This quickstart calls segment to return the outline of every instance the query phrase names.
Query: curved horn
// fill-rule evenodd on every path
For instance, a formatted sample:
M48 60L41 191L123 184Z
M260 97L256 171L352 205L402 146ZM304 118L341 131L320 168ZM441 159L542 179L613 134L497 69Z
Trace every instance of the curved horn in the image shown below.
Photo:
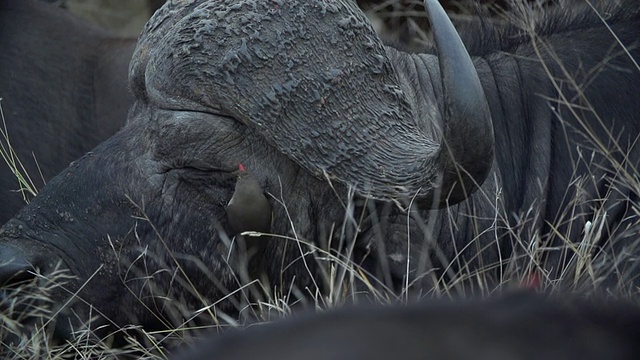
M478 151L468 151L475 143L464 137L475 127L465 126L464 122L488 121L488 115L479 119L468 116L478 109L476 100L463 101L456 93L448 90L447 102L452 123L444 125L445 143L452 149L451 156L445 155L441 145L419 126L384 47L366 18L352 0L312 1L219 0L190 5L190 12L178 21L153 21L139 41L140 57L132 66L131 74L137 74L137 83L144 83L149 100L162 108L201 111L231 116L255 130L280 151L314 174L325 175L356 187L360 193L378 199L394 199L416 196L429 199L441 187L444 172L444 181L459 181L454 162L473 165L487 156L486 146ZM447 80L445 75L446 90L457 87L448 84L458 79ZM453 184L443 183L443 189L453 189ZM471 157L465 160L460 158L461 154Z
M448 156L444 161L443 175L440 205L444 200L451 204L463 200L481 184L487 176L491 168L494 154L494 137L490 111L477 72L463 43L444 10L437 0L423 0L432 28L439 58L446 113L444 123L443 150Z

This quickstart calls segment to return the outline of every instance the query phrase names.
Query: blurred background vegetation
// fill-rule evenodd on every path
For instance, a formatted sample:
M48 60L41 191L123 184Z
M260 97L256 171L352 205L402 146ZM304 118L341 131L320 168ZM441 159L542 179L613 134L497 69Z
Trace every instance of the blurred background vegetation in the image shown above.
M149 17L163 4L165 0L44 0L66 9L94 23L111 30L117 34L123 36L137 37ZM399 40L405 43L423 35L428 26L422 0L355 0L370 18L380 33L386 38ZM447 11L452 14L461 16L472 15L494 16L510 10L511 0L440 0ZM555 0L529 0L536 3L547 4Z

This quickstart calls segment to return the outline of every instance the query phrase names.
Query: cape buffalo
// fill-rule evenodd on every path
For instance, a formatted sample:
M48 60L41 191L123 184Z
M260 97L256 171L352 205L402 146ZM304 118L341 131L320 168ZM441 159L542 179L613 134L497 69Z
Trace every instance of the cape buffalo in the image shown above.
M114 37L103 30L84 22L61 10L40 1L28 0L1 0L0 8L0 98L6 124L0 134L0 142L4 154L12 145L12 159L0 159L0 198L4 201L0 207L0 224L5 224L26 202L20 191L22 187L6 163L18 160L25 166L16 165L21 173L29 175L36 189L42 188L45 180L52 178L74 161L116 132L125 122L127 112L134 100L127 88L128 65L136 43L135 39Z
M482 288L503 280L508 267L519 267L532 256L544 256L544 275L553 281L565 277L574 253L607 263L604 276L587 265L583 272L593 276L591 284L633 283L638 229L635 218L640 104L635 97L640 89L639 55L640 7L636 1L561 4L549 10L521 7L526 14L505 25L473 20L458 28L468 46L468 53L436 0L425 0L435 42L422 53L408 53L383 45L353 1L178 0L167 2L146 25L133 56L128 79L136 99L123 129L60 174L26 207L0 229L0 281L8 288L62 266L78 279L50 292L59 307L57 328L65 333L97 312L115 324L166 325L192 319L196 307L216 313L235 309L242 294L235 291L246 281L241 252L236 252L225 209L235 189L239 162L271 197L272 229L263 253L262 285L275 297L313 296L331 288L341 293L342 287L324 281L344 277L338 265L350 261L359 266L354 273L375 286L377 280L400 291L426 291L443 281L474 283ZM173 305L178 313L165 316Z
M404 307L372 307L348 308L322 314L299 315L281 321L205 338L189 350L185 350L170 359L201 360L303 359L307 360L388 359L408 360L429 359L519 360L530 359L552 359L556 360L577 359L638 359L640 355L640 310L630 304L551 299L524 293L511 295L498 299L449 302L433 300Z

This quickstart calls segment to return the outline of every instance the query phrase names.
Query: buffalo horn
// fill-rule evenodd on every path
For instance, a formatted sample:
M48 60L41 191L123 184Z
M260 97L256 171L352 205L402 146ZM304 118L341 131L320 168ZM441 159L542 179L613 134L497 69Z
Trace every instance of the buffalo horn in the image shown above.
M432 28L438 52L445 106L444 136L441 148L444 165L440 202L455 203L465 199L486 177L492 165L494 138L491 117L486 98L475 68L456 30L442 7L437 0L425 0L424 2Z

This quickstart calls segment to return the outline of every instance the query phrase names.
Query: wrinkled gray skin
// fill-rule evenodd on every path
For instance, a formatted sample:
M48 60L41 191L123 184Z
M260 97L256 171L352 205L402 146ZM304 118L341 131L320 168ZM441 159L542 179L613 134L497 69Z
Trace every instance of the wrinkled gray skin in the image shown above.
M535 53L529 35L507 27L501 29L471 24L461 30L468 43L491 113L496 146L491 129L472 76L457 62L439 61L433 48L422 54L408 54L382 46L364 16L348 1L228 1L176 1L167 3L149 22L135 52L129 81L137 100L129 115L127 127L53 179L36 199L0 230L2 259L14 261L1 269L0 278L7 282L17 273L34 267L45 273L60 259L82 281L91 278L79 295L116 323L153 323L154 317L139 303L161 314L168 298L177 298L193 309L203 306L190 289L198 289L207 306L238 286L229 254L225 208L234 190L237 162L245 164L265 190L279 199L272 201L274 214L273 233L292 236L324 247L330 237L335 248L353 239L341 233L346 213L365 211L354 248L354 259L392 286L400 286L409 252L411 278L451 262L453 271L466 263L471 271L516 253L505 225L531 219L517 229L526 240L539 233L544 241L554 242L548 223L565 213L571 197L580 184L584 199L598 199L620 180L610 162L592 151L594 142L582 135L585 126L554 100L559 96ZM640 74L589 8L575 7L543 16L537 31L581 85L589 79L583 94L605 123L601 125L581 107L574 110L619 162L638 135L640 107L634 97L640 86ZM315 291L306 265L315 277L319 273L309 255L305 266L297 243L274 237L268 245L264 257L270 261L266 275L272 288L286 292L290 284L306 293ZM640 54L634 44L640 31L640 7L633 3L608 10L610 25L635 58ZM636 196L621 188L610 203L601 204L608 212L604 238L627 239L625 209ZM594 208L585 206L559 227L570 239L578 240L586 221L593 219ZM565 77L544 46L540 52L553 76ZM439 41L438 56L461 51L449 41ZM182 283L164 268L176 269L176 261L192 283ZM562 93L579 104L585 104L565 82ZM347 206L348 185L356 187L355 209ZM224 311L234 307L234 298L218 304ZM409 220L403 209L416 194ZM77 301L73 308L82 318L86 309ZM425 277L414 286L427 289L430 277ZM153 274L158 289L151 289L146 275ZM595 175L575 182L572 173ZM352 221L346 221L344 233L353 235ZM621 147L615 151L609 128ZM609 65L590 72L606 58ZM628 166L639 158L634 148ZM66 321L59 321L59 330L65 331ZM446 210L429 210L450 203ZM499 279L499 270L486 276ZM69 308L60 315L71 316Z
M299 315L282 321L223 334L212 334L189 350L183 350L170 359L177 360L228 360L277 359L336 360L359 359L379 360L394 359L408 360L429 359L518 360L533 359L604 359L631 360L640 357L640 309L623 303L588 302L571 299L554 299L523 293L490 300L458 301L429 301L404 307L372 307L348 308L328 313Z
M127 113L134 100L127 88L127 79L129 62L137 40L130 38L118 38L63 11L40 1L28 0L1 0L0 5L0 60L0 98L10 142L15 154L25 167L21 170L29 174L37 190L44 187L43 179L49 180L67 167L72 162L114 134L124 125ZM18 181L0 157L0 225L4 223L16 214L25 204ZM3 137L1 143L6 144Z

